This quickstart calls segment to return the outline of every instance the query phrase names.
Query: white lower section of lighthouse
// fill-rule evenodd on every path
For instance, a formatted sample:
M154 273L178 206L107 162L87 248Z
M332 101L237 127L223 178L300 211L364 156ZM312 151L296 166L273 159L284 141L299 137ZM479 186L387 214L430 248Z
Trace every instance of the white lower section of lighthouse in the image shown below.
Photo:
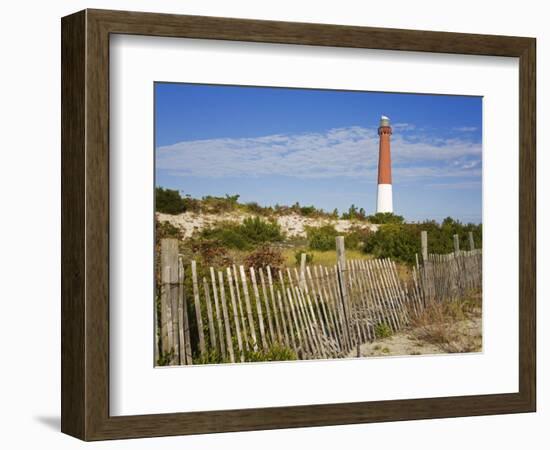
M377 213L393 213L392 188L392 184L378 184L377 199Z

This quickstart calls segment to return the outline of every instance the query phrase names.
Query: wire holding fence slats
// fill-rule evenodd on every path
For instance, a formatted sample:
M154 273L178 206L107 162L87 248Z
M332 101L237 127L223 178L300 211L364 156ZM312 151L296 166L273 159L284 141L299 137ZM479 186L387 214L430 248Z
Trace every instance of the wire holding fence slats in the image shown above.
M235 265L223 268L202 267L193 260L185 264L174 243L167 239L161 243L161 285L158 309L158 331L155 343L156 351L163 364L184 365L209 362L214 353L216 362L241 362L258 360L260 356L278 348L288 348L300 359L341 358L354 353L361 344L383 337L385 328L396 332L409 325L412 317L434 302L455 301L481 289L482 253L480 249L466 251L458 250L446 255L424 254L412 269L410 281L406 282L399 277L396 263L388 259L340 260L333 266L306 265L303 257L300 269L274 270L270 267L254 268Z

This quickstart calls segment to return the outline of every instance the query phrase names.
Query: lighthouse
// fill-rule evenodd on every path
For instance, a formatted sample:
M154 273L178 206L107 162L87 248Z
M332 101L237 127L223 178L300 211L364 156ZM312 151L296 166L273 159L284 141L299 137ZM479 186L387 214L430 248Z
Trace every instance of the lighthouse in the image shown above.
M390 119L385 116L381 116L378 132L379 138L379 153L378 176L377 205L377 213L393 213L392 190L391 163L390 142L390 137L392 133L392 129L390 125Z

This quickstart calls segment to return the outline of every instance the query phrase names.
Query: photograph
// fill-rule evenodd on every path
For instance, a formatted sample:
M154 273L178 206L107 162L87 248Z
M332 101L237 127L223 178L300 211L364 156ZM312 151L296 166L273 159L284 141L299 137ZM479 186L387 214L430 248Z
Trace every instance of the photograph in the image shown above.
M155 231L154 266L154 330L142 330L151 334L154 347L154 366L248 363L474 353L482 353L482 170L483 96L363 91L285 87L198 84L155 81L154 85L154 214Z

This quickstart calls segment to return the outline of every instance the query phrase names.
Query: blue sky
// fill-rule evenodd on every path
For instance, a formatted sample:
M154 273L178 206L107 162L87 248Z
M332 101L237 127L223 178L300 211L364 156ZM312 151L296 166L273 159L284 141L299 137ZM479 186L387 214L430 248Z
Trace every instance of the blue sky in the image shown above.
M156 185L182 191L193 196L240 194L242 202L255 201L263 205L299 203L343 212L353 203L371 213L375 213L378 152L377 126L381 115L389 116L393 126L392 147L394 211L412 221L427 219L441 220L448 215L466 222L481 222L481 174L482 98L478 97L277 88L203 85L172 83L155 83L155 135Z

